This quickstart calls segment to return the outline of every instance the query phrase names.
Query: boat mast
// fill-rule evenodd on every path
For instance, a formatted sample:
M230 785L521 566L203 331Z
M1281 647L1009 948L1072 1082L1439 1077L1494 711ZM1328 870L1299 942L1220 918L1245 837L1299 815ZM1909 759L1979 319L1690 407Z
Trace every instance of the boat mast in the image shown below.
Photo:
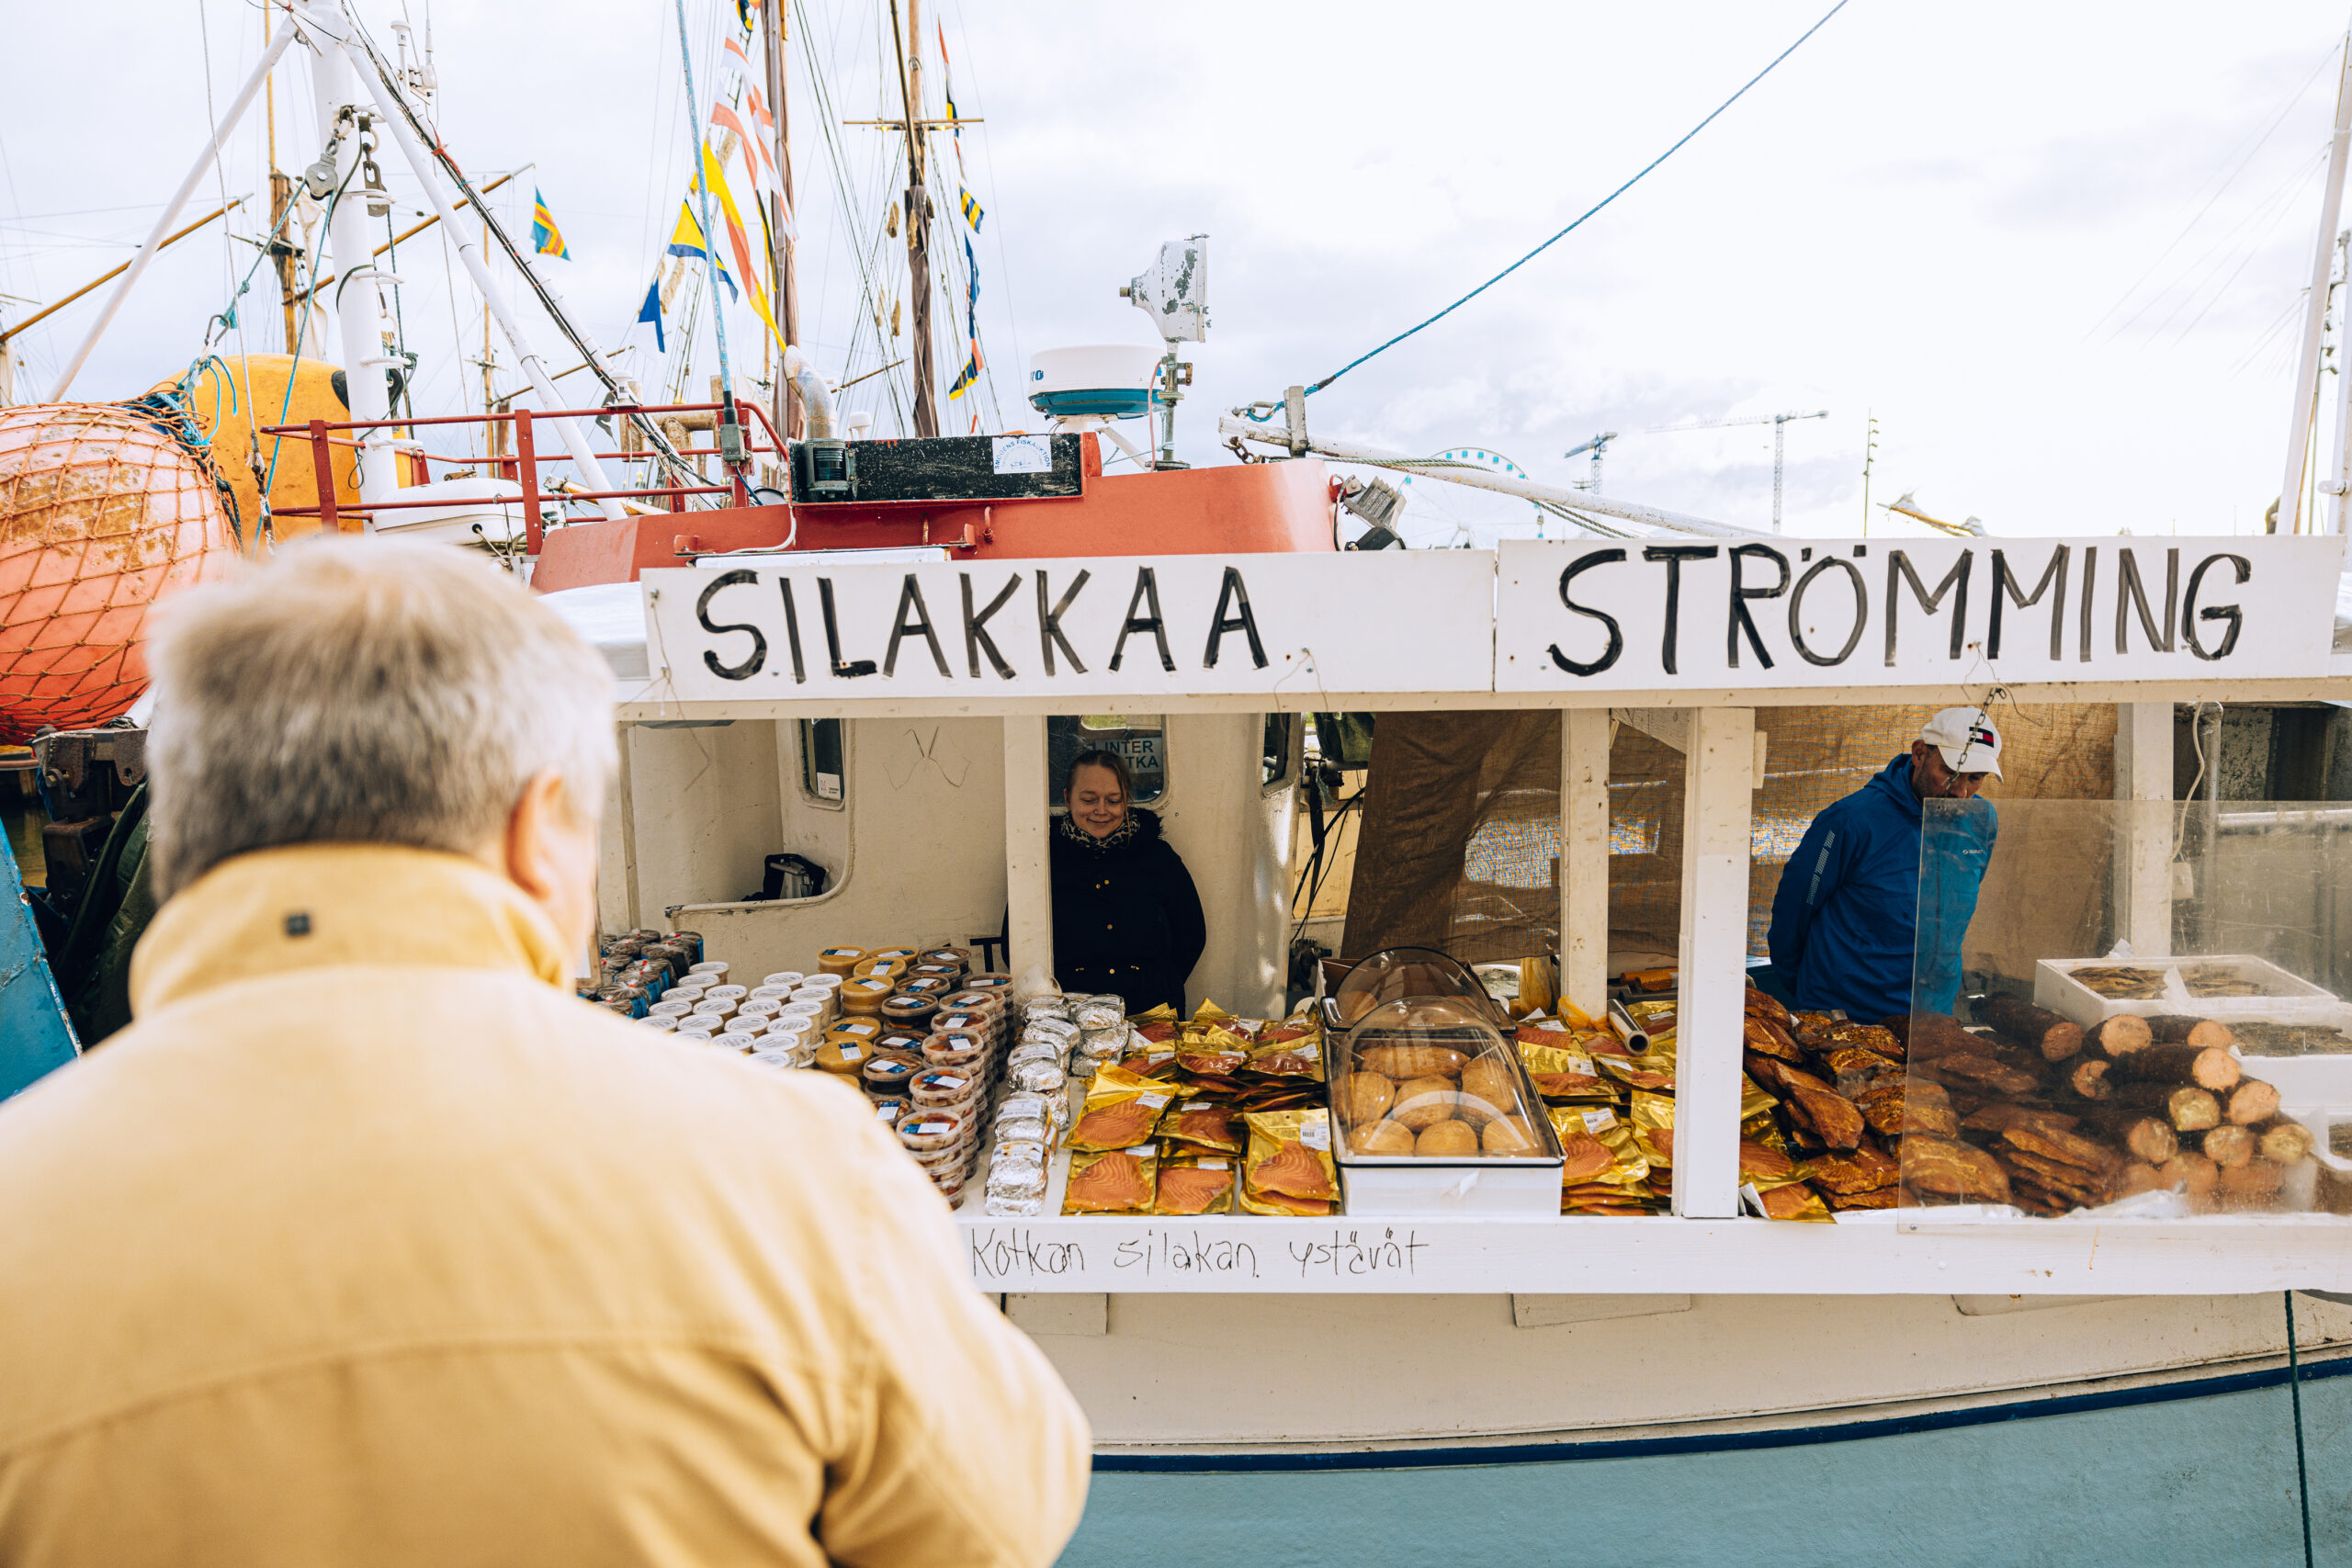
M786 231L786 214L796 210L789 140L787 82L783 54L786 32L782 12L788 0L766 0L762 8L768 98L774 123L774 160L781 192L771 196L772 276L776 279L782 333L786 345L798 344L796 248ZM788 376L778 374L773 398L775 424L790 439L804 434L802 402Z
M2320 355L2347 156L2347 145L2352 143L2352 28L2347 29L2341 65L2328 168L2323 193L2323 209L2315 249L2300 362L2294 385L2286 465L2279 501L2269 532L2290 534L2301 531L2303 501L2311 438L2315 422Z
M910 372L914 386L914 434L922 438L938 435L931 334L931 305L928 253L929 206L924 159L923 126L921 118L920 0L907 0L907 35L899 39L909 179L905 200L911 315ZM890 0L894 34L899 29L897 0Z

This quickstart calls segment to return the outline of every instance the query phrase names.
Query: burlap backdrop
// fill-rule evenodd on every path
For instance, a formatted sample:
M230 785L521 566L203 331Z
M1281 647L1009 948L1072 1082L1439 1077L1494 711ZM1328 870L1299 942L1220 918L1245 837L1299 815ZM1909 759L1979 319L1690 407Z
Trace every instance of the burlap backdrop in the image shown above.
M1376 728L1349 906L1343 957L1403 944L1438 946L1470 963L1503 960L1558 951L1558 715L1548 709L1381 714ZM1750 894L1750 951L1760 955L1780 871L1818 810L1856 790L1913 740L1932 709L1922 705L1758 709L1758 727L1769 735L1765 781L1756 795ZM1679 922L1684 759L1673 748L1620 724L1611 746L1610 946L1675 951ZM2012 874L1986 883L2002 916L1972 931L1972 964L1979 932L2003 931L2000 946L2052 952L2041 938L2098 920L2088 902L2104 898L2107 848L2019 824L2003 833L1998 858ZM1986 792L1991 798L2106 799L2111 795L2115 710L2106 705L2005 706L1993 716L2004 734L2004 782ZM2064 895L2041 894L2030 919L2002 889L2030 868L2049 868Z

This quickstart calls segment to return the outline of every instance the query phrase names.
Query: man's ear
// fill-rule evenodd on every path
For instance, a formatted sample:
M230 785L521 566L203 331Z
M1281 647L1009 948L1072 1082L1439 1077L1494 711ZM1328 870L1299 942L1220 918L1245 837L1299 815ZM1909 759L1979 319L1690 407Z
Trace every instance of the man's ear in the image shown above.
M508 818L503 843L503 868L509 878L525 893L542 903L561 897L568 890L560 840L576 824L576 817L560 774L550 769L529 779Z

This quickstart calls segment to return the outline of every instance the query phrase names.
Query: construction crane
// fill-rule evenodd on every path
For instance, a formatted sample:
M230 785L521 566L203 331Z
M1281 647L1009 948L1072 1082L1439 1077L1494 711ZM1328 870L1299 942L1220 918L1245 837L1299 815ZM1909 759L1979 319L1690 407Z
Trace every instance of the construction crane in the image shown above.
M1586 442L1564 453L1564 457L1570 458L1589 452L1591 469L1589 480L1577 488L1582 488L1596 495L1600 493L1602 459L1609 443L1617 439L1619 433L1611 431L1599 434Z
M1782 412L1770 415L1745 416L1654 427L1641 434L1661 434L1770 423L1774 427L1774 449L1771 525L1774 534L1781 531L1784 460L1784 432L1787 423L1828 417L1828 410L1806 412Z

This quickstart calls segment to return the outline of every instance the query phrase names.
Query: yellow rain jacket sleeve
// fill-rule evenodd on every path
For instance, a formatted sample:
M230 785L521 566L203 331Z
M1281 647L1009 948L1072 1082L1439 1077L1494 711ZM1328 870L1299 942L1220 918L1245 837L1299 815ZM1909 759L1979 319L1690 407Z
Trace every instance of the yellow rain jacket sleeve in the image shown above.
M0 1559L14 1568L414 1564L1046 1564L1081 1512L1090 1461L1086 1423L1042 1356L969 1281L945 1207L851 1090L813 1073L772 1073L655 1036L565 995L556 933L504 879L459 856L340 844L264 851L220 865L163 908L133 963L134 1025L0 1109Z

